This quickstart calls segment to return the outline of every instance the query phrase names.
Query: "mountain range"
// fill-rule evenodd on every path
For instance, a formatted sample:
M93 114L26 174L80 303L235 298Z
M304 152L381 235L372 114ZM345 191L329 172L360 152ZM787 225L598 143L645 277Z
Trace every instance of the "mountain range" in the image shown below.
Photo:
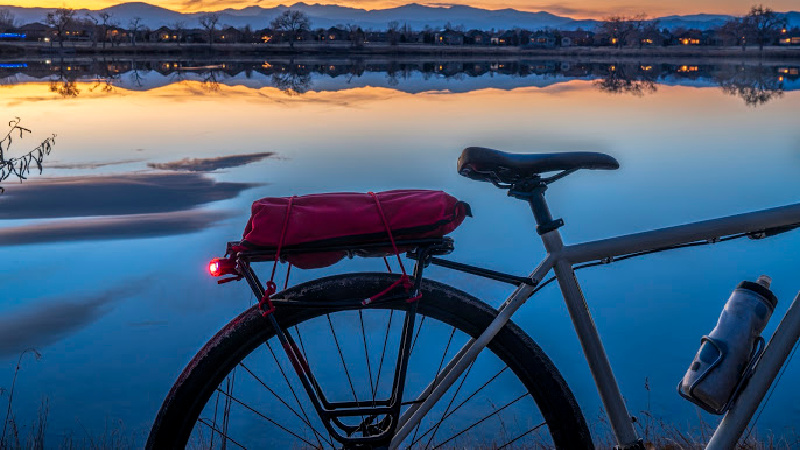
M534 12L511 9L489 10L463 5L454 5L447 7L436 7L413 3L394 8L370 10L323 4L308 4L300 2L290 6L284 5L268 8L253 5L242 9L225 9L216 12L220 15L219 25L241 27L248 25L257 30L268 27L272 19L288 8L302 11L309 16L312 28L326 28L338 25L356 24L365 29L385 30L389 22L397 21L401 26L405 24L416 30L426 27L439 28L448 23L454 26L460 25L467 29L510 29L516 27L532 30L550 28L573 30L579 28L590 30L595 28L599 21L592 19L582 19L556 15L545 11ZM140 17L144 25L151 28L174 24L180 21L188 28L199 27L199 17L205 13L182 13L143 2L127 2L100 10L78 9L78 17L105 11L113 14L113 20L125 27L133 17ZM687 28L707 29L719 26L734 16L727 15L697 14L684 16L674 15L658 18L661 27L671 29L682 27ZM0 5L0 9L7 9L14 15L18 23L42 22L51 8L7 6ZM790 27L800 26L800 11L785 12Z

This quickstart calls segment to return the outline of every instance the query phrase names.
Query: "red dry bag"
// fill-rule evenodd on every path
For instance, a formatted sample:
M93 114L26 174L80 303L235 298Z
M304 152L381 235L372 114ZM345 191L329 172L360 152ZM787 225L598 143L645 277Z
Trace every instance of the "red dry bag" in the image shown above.
M323 246L337 246L358 248L358 244L388 242L387 225L395 240L437 238L449 233L461 224L465 216L470 215L469 206L442 191L420 190L397 190L377 193L327 193L285 198L265 198L255 201L252 206L252 213L244 232L242 246L250 249L277 248L291 249L316 248ZM320 253L299 253L294 251L281 257L299 268L314 268L328 266L342 259L346 253L341 251ZM392 249L388 248L384 254L392 254Z

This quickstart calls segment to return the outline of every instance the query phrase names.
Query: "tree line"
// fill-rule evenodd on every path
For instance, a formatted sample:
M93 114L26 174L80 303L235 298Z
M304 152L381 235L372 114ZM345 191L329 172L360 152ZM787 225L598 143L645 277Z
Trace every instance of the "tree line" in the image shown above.
M323 29L311 30L311 19L303 11L287 9L272 20L266 29L255 31L249 26L238 28L220 26L220 15L216 13L201 14L193 26L185 21L177 21L156 30L149 29L140 17L134 17L123 25L109 12L90 13L80 16L76 10L69 8L58 8L47 14L44 20L54 40L62 46L67 40L89 40L95 45L117 44L124 42L136 45L138 41L184 43L188 42L212 44L219 43L288 43L291 48L299 41L343 40L362 44L366 42L447 44L452 45L475 44L554 46L563 45L603 45L620 47L681 44L688 45L714 44L719 45L758 45L760 49L772 43L795 43L789 36L797 36L800 44L800 29L787 30L787 17L761 5L754 5L747 14L732 19L718 27L705 31L681 28L671 30L662 27L658 19L650 18L645 14L630 16L613 16L603 19L594 30L579 30L572 31L549 29L531 31L518 28L507 30L465 30L463 26L447 23L437 29L426 27L418 32L394 20L388 23L386 29L377 32L349 24ZM7 10L0 10L0 31L14 29L16 24L14 16Z

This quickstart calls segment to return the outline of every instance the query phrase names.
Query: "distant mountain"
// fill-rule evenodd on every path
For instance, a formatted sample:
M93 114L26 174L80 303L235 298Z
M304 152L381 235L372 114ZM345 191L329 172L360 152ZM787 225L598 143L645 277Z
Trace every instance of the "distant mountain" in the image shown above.
M314 28L326 28L338 25L356 24L365 29L385 29L389 22L396 21L417 30L427 27L439 28L448 23L454 26L462 26L466 29L510 29L516 27L531 29L557 28L567 30L596 28L598 21L591 19L579 19L555 15L546 11L532 12L512 9L490 10L463 5L455 5L448 7L435 7L413 3L394 8L369 10L331 5L301 3L291 5L292 9L300 10L308 15ZM181 13L142 2L127 2L104 9L113 15L114 21L125 27L133 17L140 17L144 25L154 28L182 21L187 28L199 27L199 17L204 13ZM225 9L220 11L220 25L239 27L249 25L255 29L267 28L271 20L291 6L281 5L271 8L252 6L240 9ZM659 18L660 25L665 28L690 28L709 29L720 25L733 17L726 15L699 14L682 16L673 15ZM9 9L20 23L42 22L50 8L32 8L0 5L0 9ZM790 26L800 26L800 12L792 11L785 14ZM77 12L80 17L99 12L82 9Z

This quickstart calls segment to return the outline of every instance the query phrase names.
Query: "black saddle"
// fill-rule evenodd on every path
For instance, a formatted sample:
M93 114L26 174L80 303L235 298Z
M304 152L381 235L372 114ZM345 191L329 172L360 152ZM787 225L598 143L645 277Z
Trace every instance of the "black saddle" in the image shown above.
M462 175L476 180L507 184L513 184L524 180L536 178L541 174L547 172L560 172L565 175L579 169L591 169L614 170L619 168L619 164L616 159L606 154L595 152L534 153L528 154L516 154L480 147L465 148L458 160L458 172ZM560 174L555 176L560 179Z

